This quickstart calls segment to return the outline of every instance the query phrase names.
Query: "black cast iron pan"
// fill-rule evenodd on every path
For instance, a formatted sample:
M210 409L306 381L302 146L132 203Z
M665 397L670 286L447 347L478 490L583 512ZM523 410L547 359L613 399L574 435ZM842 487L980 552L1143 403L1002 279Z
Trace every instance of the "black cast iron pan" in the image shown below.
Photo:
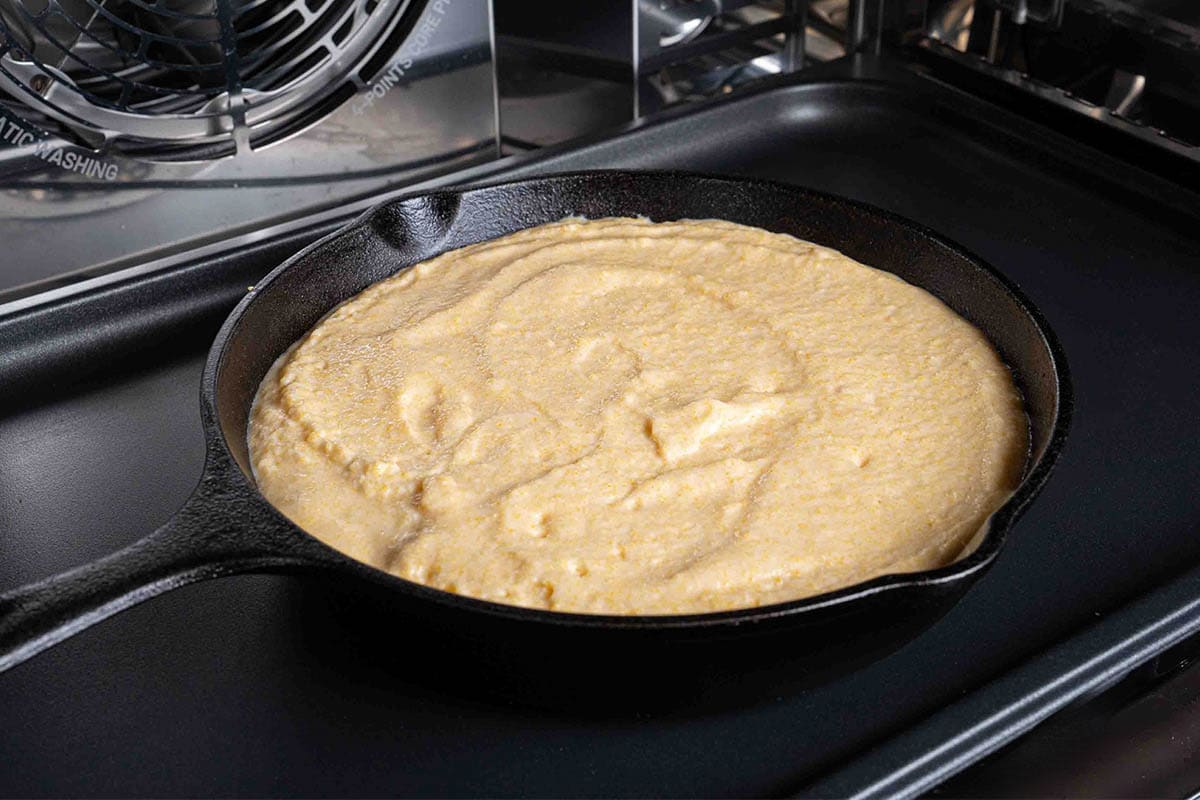
M668 173L593 172L513 182L462 191L440 191L383 204L293 257L261 281L235 309L214 341L203 376L200 407L208 444L205 471L191 499L163 527L119 553L0 596L0 671L110 615L159 593L202 579L243 572L311 572L324 576L346 620L375 635L379 657L426 661L441 653L460 668L436 671L534 699L686 694L733 687L735 694L779 691L779 674L804 684L826 680L891 651L939 618L995 561L1009 529L1046 480L1065 435L1070 405L1064 359L1042 318L1011 284L981 262L932 233L893 215L836 197L772 183ZM306 534L277 512L257 491L249 467L246 436L250 405L261 379L275 359L334 306L388 275L441 252L572 215L590 217L643 215L655 220L720 218L798 236L835 249L926 288L985 332L1012 369L1026 400L1032 447L1019 491L991 519L990 532L974 552L950 566L927 572L885 576L834 593L761 608L700 615L628 617L556 613L494 604L417 585L354 561Z

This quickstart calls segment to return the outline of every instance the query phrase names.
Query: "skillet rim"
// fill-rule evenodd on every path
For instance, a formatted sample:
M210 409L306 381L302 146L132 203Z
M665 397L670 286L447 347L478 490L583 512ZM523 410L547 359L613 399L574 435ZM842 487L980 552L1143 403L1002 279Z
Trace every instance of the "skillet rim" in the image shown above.
M722 628L810 616L890 592L936 588L962 583L961 594L993 564L1008 538L1009 531L1040 492L1052 472L1069 433L1074 405L1073 387L1064 349L1043 314L1010 278L971 251L934 230L894 212L844 196L778 181L682 170L597 169L564 172L417 191L376 204L336 230L309 244L264 275L230 312L215 337L206 358L201 384L201 414L207 443L204 475L213 471L217 456L223 463L219 471L230 473L230 487L243 493L285 530L320 551L320 566L350 572L380 586L460 611L474 612L519 622L547 623L565 627L661 631L666 630ZM748 189L758 187L857 210L892 227L906 228L991 279L1012 299L1033 324L1050 359L1055 383L1055 410L1043 453L1034 461L1032 436L1024 476L1008 500L987 518L988 531L970 555L933 570L886 574L829 592L768 605L689 614L651 615L597 614L548 610L507 604L444 591L397 576L348 556L294 524L260 493L255 481L236 463L219 420L216 398L218 379L232 339L248 309L275 280L293 266L340 239L374 227L376 218L395 206L422 198L456 200L473 193L510 187L573 182L582 180L715 182ZM318 562L317 557L307 553L305 561ZM386 278L419 262L391 271Z

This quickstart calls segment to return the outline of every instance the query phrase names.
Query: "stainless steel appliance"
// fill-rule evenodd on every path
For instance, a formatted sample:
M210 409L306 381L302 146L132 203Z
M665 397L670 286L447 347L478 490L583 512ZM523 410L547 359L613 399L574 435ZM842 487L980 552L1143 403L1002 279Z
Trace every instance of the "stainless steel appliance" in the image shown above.
M766 76L791 72L804 65L806 41L813 38L815 51L828 53L830 42L815 27L804 33L809 19L818 24L828 0L810 15L807 0L598 0L567 11L553 0L525 0L496 4L497 46L506 91L502 91L504 134L512 146L543 145L594 126L635 119L670 106L717 95Z
M424 176L495 158L497 136L489 2L480 0L24 0L0 3L0 239L7 244L0 289L52 278L60 282L103 273L151 256L258 228Z
M634 3L557 4L523 19L516 1L495 5L506 156L271 223L229 226L199 245L125 259L121 269L0 303L0 591L102 557L168 517L190 493L206 456L195 409L205 349L222 317L257 279L288 255L382 199L425 187L594 168L658 168L752 176L813 187L890 209L961 242L1010 277L1044 312L1066 351L1077 398L1070 440L1040 501L1019 523L992 571L940 622L887 659L819 687L795 692L780 684L769 702L732 709L695 704L656 714L515 707L489 699L487 671L467 663L448 680L430 667L436 641L415 640L386 617L365 622L389 633L389 648L370 647L320 590L302 581L261 576L209 582L142 605L0 676L0 710L14 735L0 737L0 791L16 794L305 794L479 794L916 796L942 787L951 797L1002 789L980 777L1007 775L1009 791L1072 794L1067 778L1123 774L1142 783L1107 784L1107 794L1186 793L1197 636L1200 632L1200 458L1200 348L1200 187L1195 136L1197 8L1184 0L815 0L804 7L804 54L794 67L701 97L682 90L633 109L632 66L615 71L555 37L573 26L597 39L630 31ZM1132 777L1105 740L1088 745L1085 733L1150 717L1163 748L1124 747L1145 757ZM17 230L7 213L0 257L6 267L54 247L50 224ZM75 216L100 238L149 233L103 205ZM712 21L659 41L666 52L724 32ZM1046 737L1077 742L1075 763L1051 749L1039 759L1027 749ZM1035 763L1060 765L1034 785L1010 782ZM686 2L652 6L688 23ZM612 680L637 681L636 661ZM1154 783L1155 768L1183 766Z

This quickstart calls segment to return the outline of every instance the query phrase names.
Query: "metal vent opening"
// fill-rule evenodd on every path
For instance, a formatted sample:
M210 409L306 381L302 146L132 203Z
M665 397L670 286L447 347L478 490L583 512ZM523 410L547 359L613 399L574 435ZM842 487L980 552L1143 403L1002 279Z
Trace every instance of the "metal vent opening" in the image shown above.
M410 0L0 0L0 89L8 93L5 105L47 132L95 148L109 148L150 158L209 158L251 150L300 129L328 111L360 85L355 69L379 50L420 9Z

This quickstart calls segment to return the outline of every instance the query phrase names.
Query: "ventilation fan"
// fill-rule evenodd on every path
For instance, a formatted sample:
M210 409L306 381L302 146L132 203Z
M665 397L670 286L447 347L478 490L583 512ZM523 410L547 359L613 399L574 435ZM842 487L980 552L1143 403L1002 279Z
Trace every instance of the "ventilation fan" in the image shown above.
M413 0L0 0L0 89L9 96L1 101L19 116L50 133L91 148L162 160L212 158L250 151L310 126L366 84L375 55L392 51L424 4Z

